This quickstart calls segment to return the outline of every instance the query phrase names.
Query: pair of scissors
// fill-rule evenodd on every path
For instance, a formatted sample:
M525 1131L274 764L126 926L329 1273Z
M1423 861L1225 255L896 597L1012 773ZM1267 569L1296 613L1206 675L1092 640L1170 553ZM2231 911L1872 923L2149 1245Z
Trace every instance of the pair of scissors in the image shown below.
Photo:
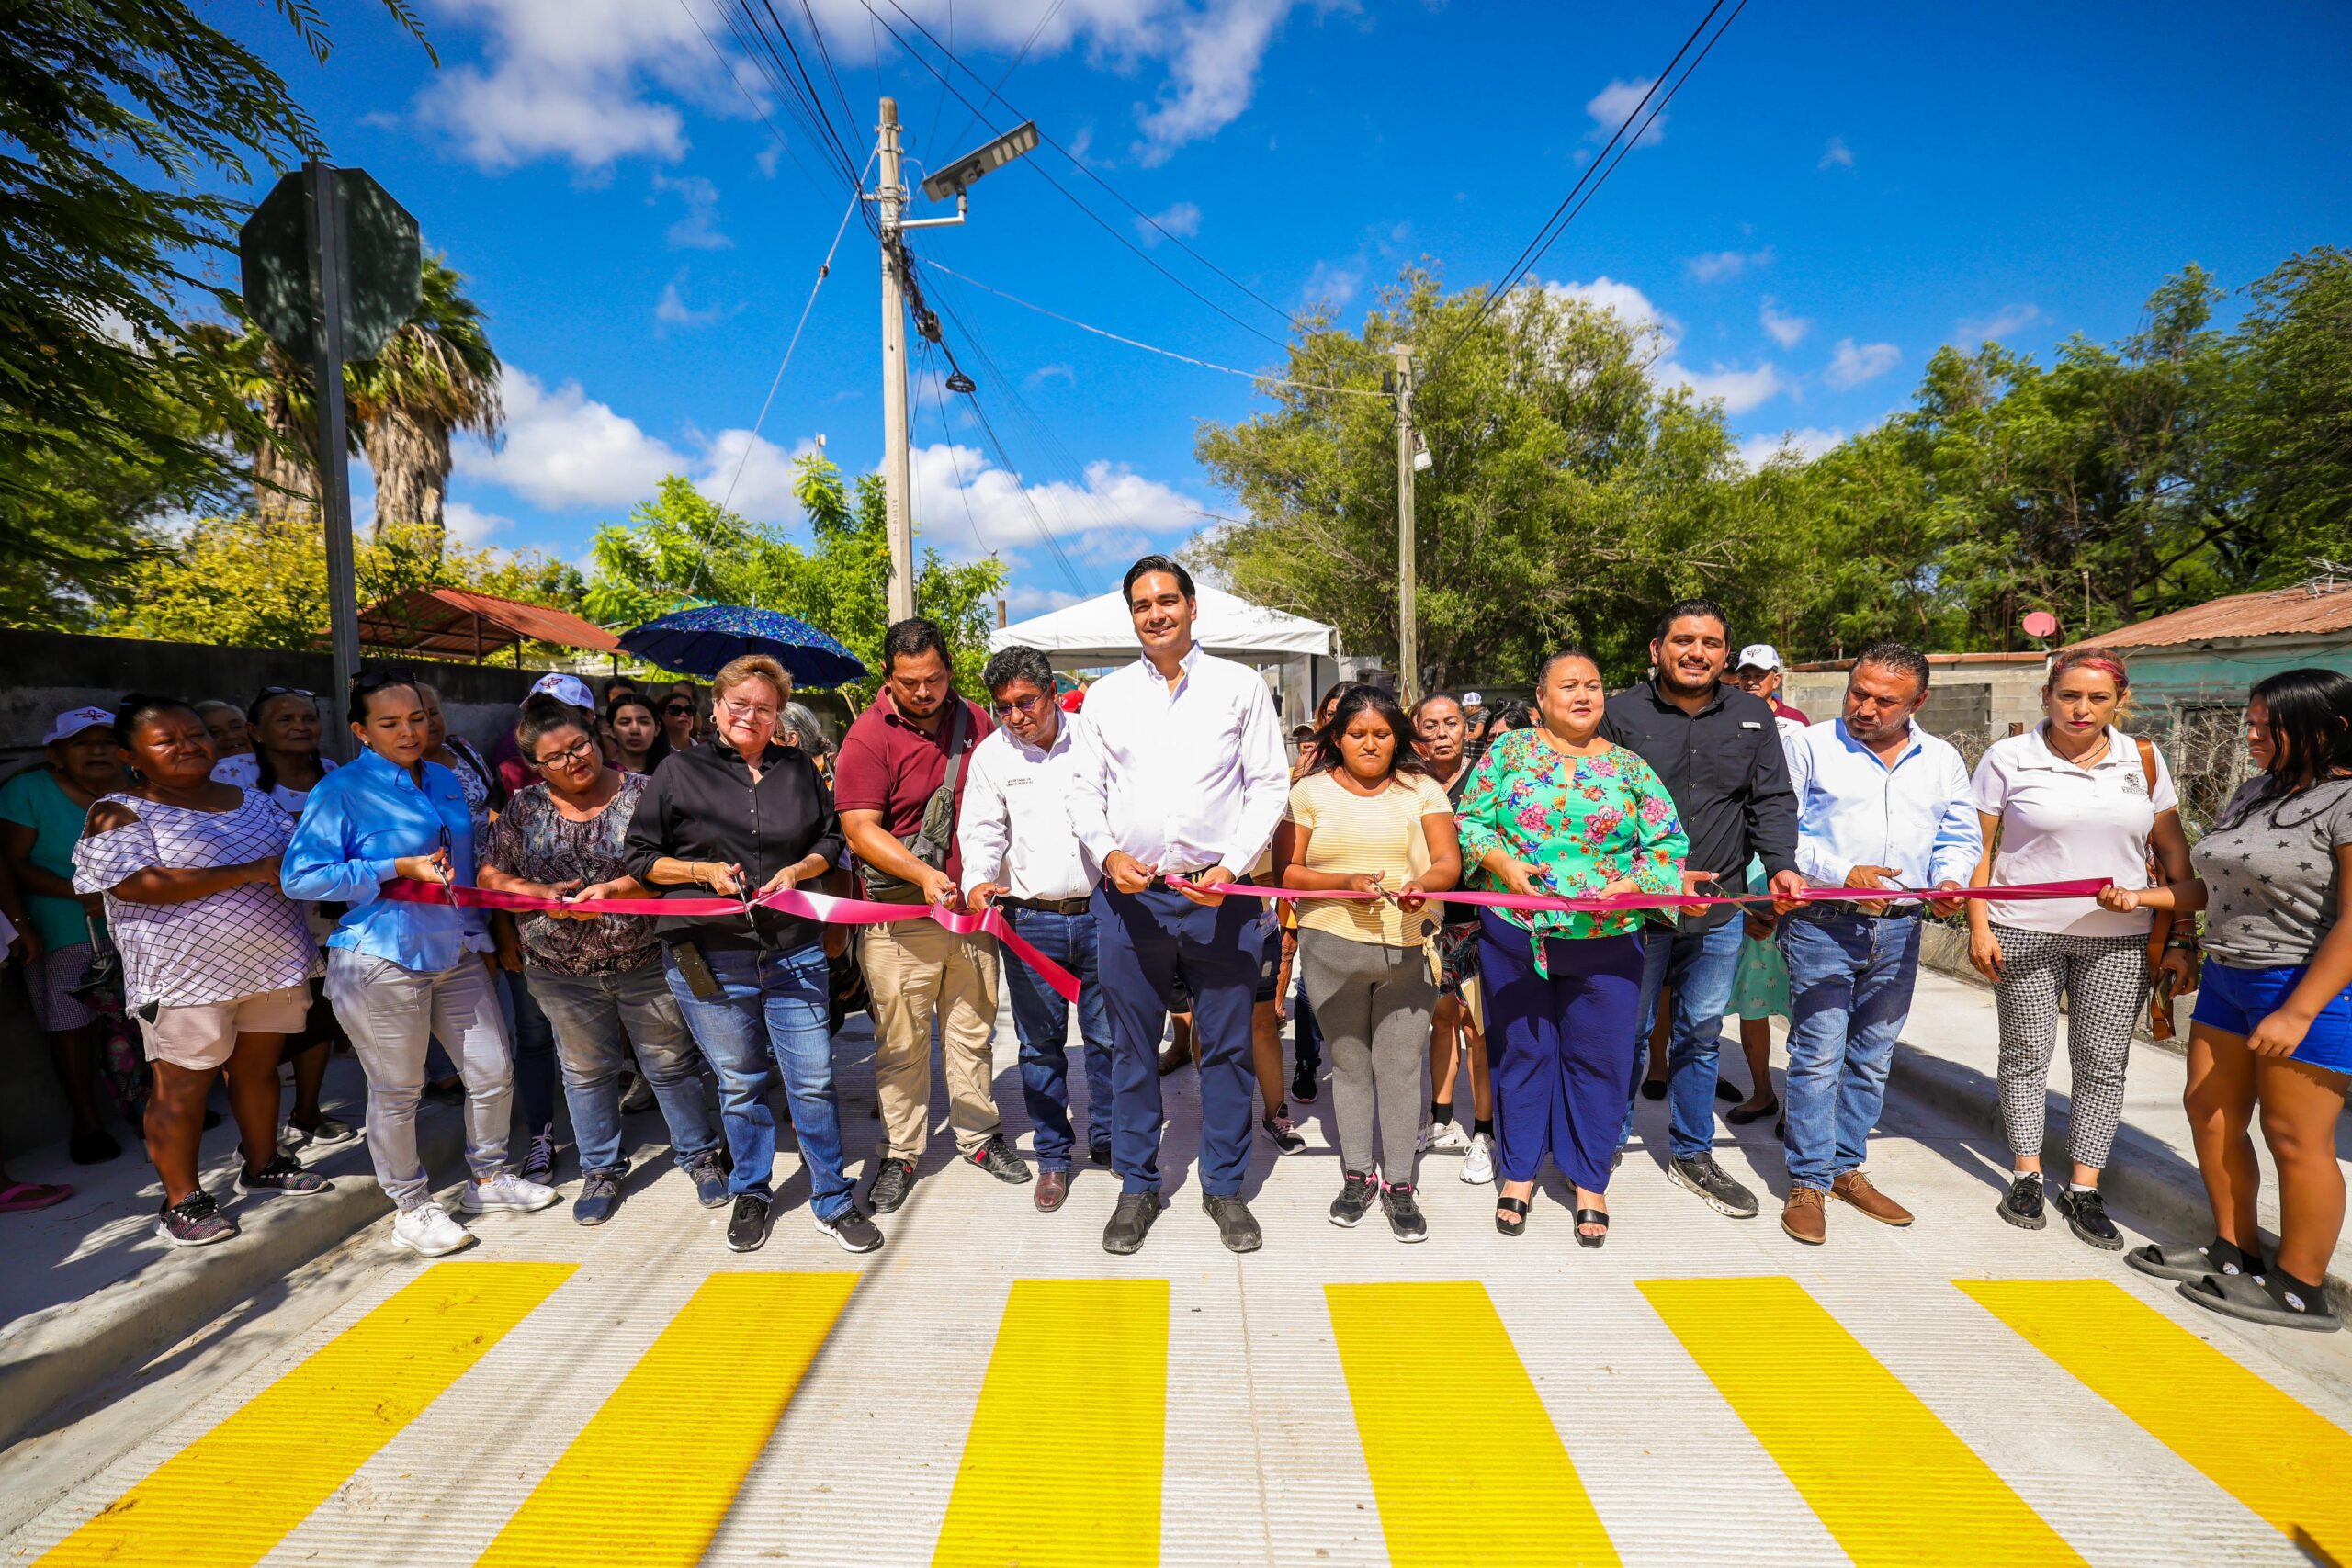
M451 858L453 840L450 830L445 823L438 830L437 841L443 863L440 876L447 898L452 908L462 912L463 908L455 896L454 886L454 866Z

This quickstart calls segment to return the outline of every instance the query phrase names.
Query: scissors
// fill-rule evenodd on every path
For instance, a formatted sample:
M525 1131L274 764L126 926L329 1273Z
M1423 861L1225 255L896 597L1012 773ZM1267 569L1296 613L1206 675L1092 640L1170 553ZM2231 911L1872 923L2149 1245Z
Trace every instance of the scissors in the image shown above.
M454 866L450 857L453 847L452 834L445 823L439 829L437 838L438 847L445 860L440 876L447 898L452 908L462 912L462 907L454 894Z

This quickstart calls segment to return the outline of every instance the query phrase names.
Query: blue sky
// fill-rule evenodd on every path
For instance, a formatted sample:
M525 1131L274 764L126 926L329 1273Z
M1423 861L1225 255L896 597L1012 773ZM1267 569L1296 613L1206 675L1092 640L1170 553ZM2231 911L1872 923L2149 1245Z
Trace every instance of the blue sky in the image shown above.
M1663 118L1542 263L1538 276L1657 322L1669 347L1657 369L1720 399L1749 450L1821 446L1900 408L1937 344L1991 337L2037 355L2075 332L2108 340L2132 330L2148 292L2192 259L2238 287L2302 246L2352 240L2352 133L2343 114L2352 10L2331 5L1869 6L1754 0ZM581 558L598 522L621 520L665 472L683 471L750 514L795 526L787 465L821 433L836 461L864 470L880 455L877 260L854 222L755 440L753 427L847 197L725 25L728 0L420 0L440 70L373 5L338 6L334 55L315 67L261 6L243 25L312 108L338 162L366 166L405 202L484 305L508 374L509 434L496 451L469 442L451 486L453 525L469 540ZM1404 263L1428 258L1456 286L1493 279L1542 222L1704 6L1201 0L898 0L992 82L1045 19L1004 95L1109 184L1283 311L1324 302L1351 324ZM1016 617L1102 589L1142 545L1173 546L1232 508L1192 459L1195 424L1250 413L1250 383L1126 349L966 287L956 302L995 373L949 328L1012 469L957 400L917 388L916 500L924 542L951 557L1002 554ZM1162 278L1029 169L1016 166L975 187L970 225L916 236L919 255L1060 312L1181 353L1252 369L1279 364L1277 348ZM939 164L989 135L851 0L810 0L866 152L880 92L897 96L913 158ZM1195 265L1048 148L1031 162L1234 317L1280 339L1283 318ZM811 42L798 0L774 0L804 51Z

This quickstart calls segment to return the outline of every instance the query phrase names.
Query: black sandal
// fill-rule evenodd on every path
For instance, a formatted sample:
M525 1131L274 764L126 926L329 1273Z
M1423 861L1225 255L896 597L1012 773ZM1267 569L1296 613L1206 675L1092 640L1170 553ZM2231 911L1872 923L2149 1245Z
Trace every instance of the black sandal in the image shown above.
M1781 1109L1780 1099L1776 1096L1763 1106L1751 1110L1736 1107L1723 1114L1726 1122L1735 1125L1745 1125L1770 1117L1778 1119Z
M1524 1234L1531 1207L1529 1201L1508 1197L1501 1197L1497 1200L1496 1224L1498 1232L1508 1236L1517 1237ZM1504 1212L1517 1215L1516 1220L1505 1220Z
M2218 1238L2202 1247L2146 1245L2129 1252L2123 1259L2129 1268L2152 1277L2191 1284L2209 1276L2262 1272L2261 1260Z
M1588 1208L1580 1208L1575 1211L1576 1238L1578 1246L1590 1249L1599 1249L1605 1242L1611 1216L1606 1211ZM1600 1234L1588 1235L1583 1227L1589 1224L1598 1224L1600 1228Z
M2342 1325L2325 1304L2324 1294L2318 1300L2307 1301L2298 1290L2289 1287L2275 1274L2259 1278L2244 1274L2209 1275L2193 1283L2180 1283L2175 1287L2182 1298L2216 1314L2262 1325L2322 1332L2335 1332Z

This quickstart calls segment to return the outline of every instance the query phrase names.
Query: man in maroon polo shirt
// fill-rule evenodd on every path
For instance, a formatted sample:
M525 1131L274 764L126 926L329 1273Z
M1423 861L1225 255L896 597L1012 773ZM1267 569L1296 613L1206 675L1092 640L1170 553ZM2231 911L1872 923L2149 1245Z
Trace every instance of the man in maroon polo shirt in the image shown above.
M948 649L937 625L916 616L890 626L883 643L884 689L845 733L836 758L833 788L843 832L859 862L860 893L879 900L959 908L961 881L956 834L969 753L989 732L991 723L981 708L955 694ZM869 926L862 945L862 959L876 1023L876 1083L885 1132L867 1202L875 1213L890 1213L904 1203L927 1145L930 1116L932 1024L938 1018L951 1121L961 1157L1006 1182L1027 1183L1032 1172L1003 1134L993 1093L992 1034L999 1004L996 943L989 935L957 936L933 920Z

